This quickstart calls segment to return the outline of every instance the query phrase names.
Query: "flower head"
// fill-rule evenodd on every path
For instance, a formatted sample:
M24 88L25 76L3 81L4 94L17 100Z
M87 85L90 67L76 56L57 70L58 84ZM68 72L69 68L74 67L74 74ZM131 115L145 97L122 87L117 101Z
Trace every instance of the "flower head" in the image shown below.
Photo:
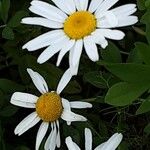
M29 51L33 51L37 50L41 48L47 47L42 53L37 60L40 64L45 62L49 59L55 54L59 52L57 63L58 67L64 55L69 51L69 63L72 76L77 74L81 55L83 48L84 48L89 58L93 61L98 61L99 59L97 44L104 48L108 45L107 39L120 40L124 38L125 34L121 31L114 28L127 26L135 24L138 20L138 17L131 15L137 10L135 4L128 4L114 8L111 7L116 4L120 0L91 0L91 2L88 0L52 0L55 6L39 0L33 0L29 9L32 12L40 16L41 17L30 17L22 19L22 23L26 24L37 25L43 26L51 29L50 31L30 41L22 47L24 49L28 49Z
M108 140L105 142L96 147L94 150L115 150L118 146L122 140L123 136L121 133L116 133L110 137L109 140ZM86 128L85 129L85 150L92 150L92 134L90 129ZM68 150L80 150L80 149L77 144L73 142L71 137L67 137L66 139L66 143L68 148Z
M27 69L28 72L34 84L41 94L42 95L38 97L34 95L28 93L16 92L12 95L11 99L11 103L18 106L27 108L31 108L35 109L35 111L29 115L19 123L15 129L15 134L21 135L29 129L35 125L41 120L42 122L38 131L36 139L36 150L38 150L43 139L48 129L49 125L51 125L51 132L45 144L45 150L50 150L48 149L54 150L56 146L60 148L60 140L59 123L59 119L61 118L66 121L69 126L73 121L84 121L88 120L84 117L80 115L76 114L71 111L71 108L90 108L93 106L90 104L85 102L73 101L75 102L70 102L60 96L61 91L64 89L66 82L67 78L62 78L62 79L59 83L56 91L49 91L48 88L47 84L42 76L38 73L30 69Z

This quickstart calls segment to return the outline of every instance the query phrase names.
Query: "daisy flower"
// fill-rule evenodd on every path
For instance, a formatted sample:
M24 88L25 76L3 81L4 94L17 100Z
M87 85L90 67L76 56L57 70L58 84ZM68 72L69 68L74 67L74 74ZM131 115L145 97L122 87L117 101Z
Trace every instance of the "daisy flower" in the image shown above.
M101 144L94 149L95 150L115 150L121 142L123 137L124 136L120 133L116 133L110 137L109 140ZM86 128L85 129L85 150L92 150L92 134L90 129ZM66 139L66 143L68 148L68 150L81 150L76 143L73 142L71 137L67 137Z
M97 45L99 45L104 49L108 44L107 39L120 40L124 38L125 34L121 31L114 28L128 26L137 23L138 19L136 16L132 15L137 10L135 4L128 4L120 6L116 8L111 8L120 0L91 0L89 3L89 0L52 0L55 6L39 0L33 0L29 9L32 13L39 15L39 17L29 17L22 19L22 23L27 24L34 25L38 25L46 27L50 29L50 31L35 38L24 45L22 49L28 49L28 51L35 51L42 48L47 47L41 54L38 58L37 62L41 64L45 62L49 59L55 54L59 52L57 63L57 67L66 53L69 52L69 64L72 76L78 74L78 70L81 54L84 49L90 59L95 62L99 60L99 57Z
M64 89L65 85L65 81L63 78L59 83L56 92L54 91L49 92L47 84L42 76L38 73L30 69L27 69L28 72L35 86L39 91L42 95L38 97L34 95L26 93L16 92L12 95L11 99L11 103L18 106L28 108L34 108L35 110L34 112L29 115L19 123L15 129L15 134L20 136L21 135L35 125L41 120L42 122L39 128L36 139L36 144L35 149L38 150L43 139L46 134L47 131L49 126L51 126L51 132L48 137L45 144L45 150L54 150L56 146L60 148L60 138L59 123L59 119L61 118L66 121L69 126L73 121L84 121L88 120L84 117L80 115L76 114L71 111L71 108L79 108L77 109L86 108L91 108L92 106L91 104L84 102L77 102L79 101L69 102L69 101L65 99L60 97L60 92Z

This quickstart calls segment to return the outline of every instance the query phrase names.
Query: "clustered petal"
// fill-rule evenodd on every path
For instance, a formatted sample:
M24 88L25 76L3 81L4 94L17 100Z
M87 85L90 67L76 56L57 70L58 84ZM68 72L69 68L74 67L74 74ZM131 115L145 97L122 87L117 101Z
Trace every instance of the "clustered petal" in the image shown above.
M128 4L111 9L119 0L92 0L89 5L89 0L65 0L61 1L57 0L52 0L56 6L47 3L39 0L33 0L30 7L30 11L40 16L41 17L30 17L22 19L22 23L26 24L35 25L40 25L48 28L55 29L36 38L30 41L22 47L24 49L28 49L28 51L33 51L37 50L41 48L47 47L37 60L40 64L45 62L49 59L54 55L59 52L57 63L57 66L59 66L64 55L69 51L69 59L70 73L73 75L77 75L78 71L81 54L84 48L89 58L93 61L98 61L99 59L98 49L96 44L100 45L104 49L107 47L108 43L107 39L115 40L119 40L123 39L125 35L122 31L114 29L115 28L127 26L135 24L138 20L137 16L132 15L137 9L135 4ZM96 29L88 35L80 39L75 40L70 38L64 31L64 25L67 19L74 14L79 12L84 11L92 14L96 19ZM69 29L72 33L73 28ZM89 23L85 23L86 25Z
M124 136L120 133L116 133L113 135L105 142L96 147L94 150L115 150L121 142L123 137ZM86 128L85 129L85 150L92 150L92 134L90 129ZM70 136L66 138L66 144L68 148L68 150L81 150L77 144L73 142L72 138Z
M45 144L45 150L50 150L48 149L54 150L57 146L59 149L60 145L60 138L59 123L59 119L55 120L57 121L49 122L43 121L42 118L38 114L37 110L34 111L34 112L29 115L19 123L15 129L15 134L19 135L19 136L31 128L39 122L42 121L42 122L38 131L36 139L36 148L34 149L38 150L42 141L46 134L48 129L49 125L51 125L51 132ZM84 108L90 108L93 106L89 103L85 102L79 102L77 101L73 102L69 102L67 99L61 98L61 101L63 108L62 114L61 114L60 118L67 122L68 125L75 121L84 121L88 120L86 118L71 111L71 108L81 109ZM32 108L36 109L36 105L37 104L40 97L38 97L28 93L16 92L12 95L10 102L15 105L18 106L28 108ZM36 72L31 69L26 69L29 74L35 86L43 96L49 92L47 83L46 82L42 76L37 72ZM65 88L66 84L67 77L64 76L64 77L58 85L58 86L56 91L59 95L64 88ZM41 112L43 112L44 106L47 102L43 104L43 106L38 108L38 109L42 108ZM53 104L54 100L53 98L52 102ZM53 111L48 111L49 113ZM53 109L55 108L51 108L49 109ZM53 97L54 98L57 96Z
M59 96L70 80L73 75L77 75L81 56L83 48L91 61L98 61L99 59L98 45L105 49L108 45L108 39L115 40L120 40L124 38L125 34L121 31L115 28L123 27L135 24L138 20L138 18L132 14L137 10L135 4L128 4L114 8L111 8L120 0L91 0L91 2L88 0L52 0L55 6L39 0L32 0L29 10L39 16L35 17L22 18L22 24L37 25L51 29L48 32L41 35L26 43L22 48L30 51L34 51L45 48L36 61L41 64L47 61L57 53L59 53L56 65L59 66L65 54L69 52L69 67L62 77L57 87L56 92ZM51 131L45 143L44 150L54 150L56 147L59 148L61 144L59 127L59 118L63 119L69 125L75 121L87 121L87 118L81 115L72 112L72 108L78 109L91 108L92 106L90 103L78 101L69 101L61 97L61 102L63 110L58 118L52 122L47 120L45 121L38 115L36 107L40 97L28 93L16 92L11 96L11 103L17 106L33 109L36 109L34 111L20 122L15 129L14 134L21 135L39 122L42 121L42 122L37 133L35 149L38 150L48 130L49 126L51 127ZM42 95L49 93L49 88L44 78L39 73L28 68L27 71L31 78L35 86ZM122 134L115 133L109 140L96 147L94 150L115 150L118 146L123 138ZM92 134L90 129L86 128L85 131L85 150L92 150ZM74 142L73 142L71 137L66 137L66 143L69 150L80 150L79 146ZM38 107L40 113L43 115L44 99L41 103L42 107ZM87 30L84 30L85 26ZM51 103L50 99L48 103Z

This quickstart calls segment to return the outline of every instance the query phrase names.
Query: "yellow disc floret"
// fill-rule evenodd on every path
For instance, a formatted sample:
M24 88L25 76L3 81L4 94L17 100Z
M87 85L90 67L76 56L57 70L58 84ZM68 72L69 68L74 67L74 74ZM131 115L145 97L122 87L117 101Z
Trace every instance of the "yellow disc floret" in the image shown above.
M68 37L69 36L71 39L75 39L77 40L85 37L86 36L91 34L96 28L96 24L97 24L95 16L91 13L87 11L80 11L76 12L71 15L65 20L64 25L64 31Z
M53 92L48 92L50 93L46 93L40 96L36 104L36 111L38 115L43 121L48 122L53 122L55 121L61 116L63 108L62 105L61 99L59 95L57 93Z

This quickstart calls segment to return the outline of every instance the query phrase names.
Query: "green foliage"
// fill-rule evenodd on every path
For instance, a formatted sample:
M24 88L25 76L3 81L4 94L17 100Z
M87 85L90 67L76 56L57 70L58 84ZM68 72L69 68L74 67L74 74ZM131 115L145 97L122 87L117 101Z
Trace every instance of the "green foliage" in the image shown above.
M116 46L112 43L109 43L108 47L104 50L101 51L101 55L104 60L108 62L116 63L120 63L122 61L121 58L120 50L116 47L118 46Z
M13 40L14 39L14 35L13 30L9 27L6 26L2 32L2 37L9 40Z
M117 29L122 30L126 35L124 39L119 41L113 41L109 40L109 46L104 50L99 47L98 52L99 50L100 59L97 63L90 61L84 51L82 54L78 76L73 77L71 81L63 91L62 96L70 100L79 100L92 103L93 109L75 110L78 114L82 114L88 118L88 122L80 122L72 123L72 126L67 126L65 122L60 121L61 141L62 141L61 150L66 150L65 137L70 135L77 144L81 145L81 148L84 148L84 128L87 127L91 129L93 134L93 147L95 147L106 140L117 131L123 133L124 137L123 141L118 150L150 150L150 142L149 138L150 134L150 55L150 0L120 0L119 5L130 3L137 3L138 7L138 10L135 15L139 17L139 22L131 27L125 27ZM0 150L31 150L35 149L35 142L38 126L29 131L20 137L14 136L14 129L19 122L33 110L17 107L10 104L10 98L13 93L17 91L40 95L39 93L33 84L26 70L27 68L31 68L41 74L47 82L50 90L55 90L61 77L68 66L68 55L66 55L60 67L56 67L56 63L57 55L55 56L47 62L41 65L37 63L37 58L43 50L33 52L29 52L26 50L22 50L22 46L28 41L49 30L49 29L36 26L25 25L21 24L21 19L30 15L28 9L30 1L22 0L0 0L0 28L1 34L0 41ZM44 150L45 137L39 150ZM52 4L53 4L51 0L44 0Z
M143 16L141 20L142 23L146 24L146 37L150 45L150 10L148 10Z
M95 72L97 71L93 72L90 72L86 74L85 75L84 77L85 81L86 81L99 88L107 88L107 81L106 80L100 72Z
M141 64L127 63L123 64L123 63L121 64L106 64L106 68L111 72L118 77L123 80L131 83L144 84L147 86L148 84L150 87L150 66Z
M136 112L137 115L149 112L150 110L150 99L146 99L140 106Z
M25 11L20 11L16 12L14 16L9 20L8 25L10 27L14 28L19 26L21 22L21 19L24 17L28 16L28 13Z
M144 132L148 134L149 136L150 134L150 123L144 128Z
M8 16L10 5L10 0L1 0L0 3L0 14L1 18L5 24L7 22Z
M106 103L116 106L123 106L132 104L132 102L138 98L138 97L142 95L141 94L147 90L147 87L145 85L131 84L125 82L122 82L118 83L112 86L109 90L105 98Z

